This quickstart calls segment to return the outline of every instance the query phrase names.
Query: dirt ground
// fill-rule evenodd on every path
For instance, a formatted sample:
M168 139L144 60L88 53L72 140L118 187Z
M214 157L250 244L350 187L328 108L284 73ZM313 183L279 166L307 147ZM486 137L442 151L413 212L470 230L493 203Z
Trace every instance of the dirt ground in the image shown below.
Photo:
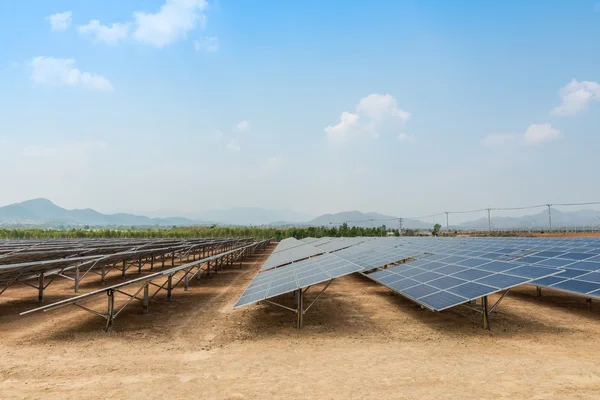
M588 309L584 298L544 290L542 297L535 297L535 289L527 286L510 293L491 316L491 331L482 330L481 315L462 306L435 314L356 274L335 280L307 313L303 331L295 330L296 315L265 302L236 310L231 308L274 246L267 252L248 259L242 269L230 268L211 278L192 282L187 293L178 287L169 303L163 296L150 303L150 313L142 316L140 304L134 304L116 319L114 332L103 333L101 318L71 307L20 317L17 313L35 307L36 291L27 287L11 288L0 297L0 398L115 399L176 398L239 399L296 398L341 399L358 398L429 399L600 399L600 304ZM68 280L49 287L46 303L73 295ZM100 286L88 285L82 289L89 290ZM292 305L290 297L280 300ZM316 291L306 295L309 302ZM97 305L102 306L106 299L99 299Z

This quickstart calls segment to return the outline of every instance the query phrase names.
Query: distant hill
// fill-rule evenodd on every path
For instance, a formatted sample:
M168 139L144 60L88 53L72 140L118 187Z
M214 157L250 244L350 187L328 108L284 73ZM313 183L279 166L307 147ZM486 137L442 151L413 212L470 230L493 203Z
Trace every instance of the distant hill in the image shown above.
M338 226L346 222L349 226L366 227L386 225L387 227L394 228L398 228L399 218L374 212L365 213L358 211L348 211L331 214L325 214L306 222L306 225L317 226ZM417 220L403 219L403 229L431 229L432 225L422 221Z
M68 210L58 206L49 200L40 198L0 207L0 224L23 224L56 226L61 225L132 226L146 226L199 225L203 222L184 218L177 217L161 218L152 218L130 214L122 213L109 215L100 213L91 209L80 209Z

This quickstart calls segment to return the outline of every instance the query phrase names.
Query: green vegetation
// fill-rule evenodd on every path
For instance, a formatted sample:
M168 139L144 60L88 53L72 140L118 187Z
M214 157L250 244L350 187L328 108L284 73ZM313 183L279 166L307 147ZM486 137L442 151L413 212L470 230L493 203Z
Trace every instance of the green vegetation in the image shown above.
M227 227L223 226L189 227L156 228L138 229L78 229L62 230L27 228L4 229L0 228L0 239L33 239L56 238L128 238L209 237L252 237L258 239L272 238L278 240L293 237L300 239L307 237L325 237L386 236L387 230L385 226L369 228L359 227L350 227L345 223L338 227L308 227L302 228L298 227L280 228L258 227Z
M440 232L441 228L441 225L438 223L437 222L434 226L432 233L434 236L438 236Z

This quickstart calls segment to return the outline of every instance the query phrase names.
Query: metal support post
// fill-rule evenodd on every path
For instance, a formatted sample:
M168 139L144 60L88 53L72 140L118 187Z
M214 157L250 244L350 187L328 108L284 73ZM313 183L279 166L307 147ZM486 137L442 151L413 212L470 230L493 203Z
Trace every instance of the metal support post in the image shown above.
M301 329L303 326L303 289L299 289L295 292L297 292L296 297L297 295L297 319L298 317L297 324L297 329Z
M188 290L189 278L189 270L187 270L185 271L184 282L184 291L186 291Z
M207 263L207 275L210 279L210 268L211 264L210 259Z
M101 283L105 283L106 271L106 266L107 265L103 264L101 270Z
M587 307L591 309L592 307L592 298L587 298L586 301Z
M40 305L43 301L44 281L44 273L42 273L39 275L38 282L38 302Z
M122 271L121 276L124 277L125 277L126 267L126 262L124 259L122 262Z
M79 289L79 267L77 266L75 270L74 288L74 292L77 293Z
M144 287L143 304L143 314L148 314L149 302L149 283L146 283Z
M165 254L163 253L161 257L162 266L163 270L165 266Z
M172 289L172 275L168 275L167 293L167 298L170 302L171 299Z
M107 290L108 300L108 306L106 318L106 322L105 331L107 332L111 330L113 325L114 315L114 293L112 289Z
M155 255L151 254L151 265L150 270L152 271L154 268L154 256Z
M542 295L542 288L538 286L536 288L536 295L537 297L541 297Z
M142 268L142 259L143 258L139 257L138 262L138 273L141 274Z
M482 297L482 305L483 323L484 329L489 330L490 330L489 316L488 311L488 298L489 297L486 296Z

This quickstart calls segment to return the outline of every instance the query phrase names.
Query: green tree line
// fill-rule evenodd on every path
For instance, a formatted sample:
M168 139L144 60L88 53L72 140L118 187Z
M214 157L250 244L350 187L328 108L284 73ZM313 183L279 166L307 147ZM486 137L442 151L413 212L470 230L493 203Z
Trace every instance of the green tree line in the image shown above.
M378 227L349 227L346 223L338 227L284 227L280 228L268 227L240 227L218 226L194 227L153 228L141 229L71 229L65 230L30 228L0 229L0 239L40 239L63 238L174 238L231 237L252 237L258 239L270 238L278 241L286 238L293 237L299 239L310 237L318 238L327 236L332 237L381 236L385 236L388 231L385 225ZM397 230L393 233L398 235Z

